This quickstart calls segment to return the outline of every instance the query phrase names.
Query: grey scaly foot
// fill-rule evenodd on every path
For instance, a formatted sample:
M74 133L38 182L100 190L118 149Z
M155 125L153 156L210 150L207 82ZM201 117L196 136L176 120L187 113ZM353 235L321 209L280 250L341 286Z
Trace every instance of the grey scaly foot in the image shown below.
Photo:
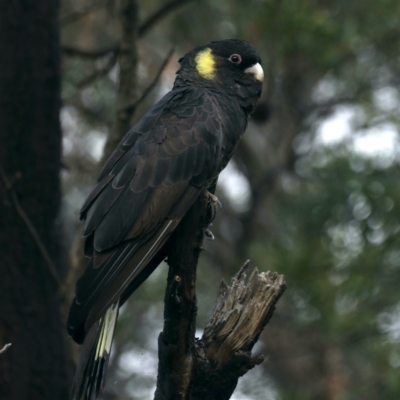
M208 201L207 218L207 222L208 226L207 227L204 231L204 233L208 240L214 240L215 238L214 234L212 232L209 228L212 226L212 222L213 222L216 216L217 212L222 206L222 205L218 198L213 194L208 191L205 192Z

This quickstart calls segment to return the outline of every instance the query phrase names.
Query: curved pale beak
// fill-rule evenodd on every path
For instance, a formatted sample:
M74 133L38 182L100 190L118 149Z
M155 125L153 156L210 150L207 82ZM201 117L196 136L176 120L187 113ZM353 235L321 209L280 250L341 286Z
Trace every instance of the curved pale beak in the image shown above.
M257 63L252 66L246 69L245 68L245 73L252 73L256 79L262 82L264 78L264 74L262 66L261 67L260 63Z

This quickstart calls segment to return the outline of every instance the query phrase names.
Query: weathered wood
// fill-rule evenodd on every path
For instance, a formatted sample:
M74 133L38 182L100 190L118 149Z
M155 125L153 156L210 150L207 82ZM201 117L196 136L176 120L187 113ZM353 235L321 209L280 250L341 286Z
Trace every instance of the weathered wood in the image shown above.
M272 272L265 272L259 273L256 267L246 282L246 273L250 261L247 261L238 273L232 280L230 287L223 281L221 282L219 294L215 304L213 315L205 328L202 340L206 349L207 357L221 369L238 351L250 351L258 339L260 334L271 317L276 303L286 288L283 276Z
M248 260L232 280L230 286L222 281L211 319L206 326L201 340L197 342L197 367L194 372L193 383L192 400L206 399L211 400L226 400L230 398L236 387L239 378L265 359L262 355L253 357L251 351L264 328L272 316L277 302L285 290L286 286L283 276L273 272L258 272L256 267L246 282L246 273L249 264Z

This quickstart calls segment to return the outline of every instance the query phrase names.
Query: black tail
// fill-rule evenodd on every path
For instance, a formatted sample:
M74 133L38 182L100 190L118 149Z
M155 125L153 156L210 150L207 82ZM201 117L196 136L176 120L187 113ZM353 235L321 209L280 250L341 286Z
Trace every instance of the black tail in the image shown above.
M81 348L81 352L74 380L70 400L96 400L100 392L104 390L105 379L110 353L113 336L118 314L119 305L118 302L109 308L103 317L92 326L86 336Z

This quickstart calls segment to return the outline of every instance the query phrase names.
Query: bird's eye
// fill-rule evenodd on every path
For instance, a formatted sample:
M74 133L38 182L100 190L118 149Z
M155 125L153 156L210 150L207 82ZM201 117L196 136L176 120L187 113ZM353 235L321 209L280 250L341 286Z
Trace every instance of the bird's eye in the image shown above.
M233 54L229 57L229 61L235 64L240 64L242 61L242 59L240 55L238 54Z

